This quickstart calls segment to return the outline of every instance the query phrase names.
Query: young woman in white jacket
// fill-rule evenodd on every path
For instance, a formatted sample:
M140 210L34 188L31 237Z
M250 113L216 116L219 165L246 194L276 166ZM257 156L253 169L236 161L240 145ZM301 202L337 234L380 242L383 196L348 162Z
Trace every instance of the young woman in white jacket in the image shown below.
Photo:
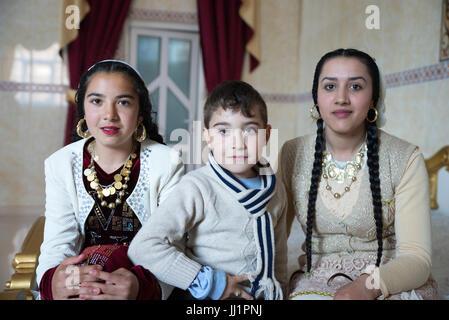
M36 274L40 299L161 299L160 284L149 271L140 266L133 266L127 257L127 247L136 233L159 204L166 198L183 174L183 164L177 152L164 145L156 125L152 120L152 109L147 88L140 74L127 63L116 60L104 60L92 66L81 78L76 97L79 120L76 133L83 139L68 145L54 153L45 161L46 201L44 238Z

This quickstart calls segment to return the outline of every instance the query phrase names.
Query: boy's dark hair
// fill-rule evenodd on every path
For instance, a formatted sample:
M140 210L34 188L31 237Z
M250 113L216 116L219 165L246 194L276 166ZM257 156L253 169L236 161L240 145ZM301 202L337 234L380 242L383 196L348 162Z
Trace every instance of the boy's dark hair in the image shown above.
M232 80L223 82L214 88L206 100L204 108L204 124L206 128L209 128L209 124L213 113L219 108L227 109L230 108L235 111L241 111L244 116L249 117L255 116L251 112L253 107L257 107L260 113L265 127L267 124L267 107L265 102L259 93L252 86L245 82L241 81Z

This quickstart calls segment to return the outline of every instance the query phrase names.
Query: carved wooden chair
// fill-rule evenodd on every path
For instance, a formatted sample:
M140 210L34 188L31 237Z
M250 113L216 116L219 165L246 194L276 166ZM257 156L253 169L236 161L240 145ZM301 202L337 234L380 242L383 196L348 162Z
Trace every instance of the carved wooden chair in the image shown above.
M16 254L12 263L15 271L10 281L6 282L4 291L0 293L0 299L4 300L8 299L12 300L21 299L33 300L33 296L30 290L36 290L35 272L40 251L40 246L43 240L43 236L45 217L41 215L34 223L28 233L21 247L21 252ZM426 165L429 176L431 205L431 209L438 209L437 196L438 171L444 166L449 173L449 146L445 146L431 157L425 160Z

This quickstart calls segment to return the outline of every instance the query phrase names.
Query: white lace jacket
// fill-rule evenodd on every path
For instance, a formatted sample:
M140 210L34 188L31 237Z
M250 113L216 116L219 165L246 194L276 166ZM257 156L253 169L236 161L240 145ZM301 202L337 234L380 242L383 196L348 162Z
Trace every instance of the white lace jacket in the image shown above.
M84 241L84 224L86 219L93 207L94 201L85 189L83 182L83 148L87 139L83 139L60 149L45 160L46 203L45 212L46 217L43 242L41 246L38 266L36 272L36 280L38 285L47 270L61 263L65 258L79 254ZM143 225L151 214L173 189L183 174L183 164L177 152L166 146L148 139L141 144L140 162L141 161L139 177L136 186L126 201Z

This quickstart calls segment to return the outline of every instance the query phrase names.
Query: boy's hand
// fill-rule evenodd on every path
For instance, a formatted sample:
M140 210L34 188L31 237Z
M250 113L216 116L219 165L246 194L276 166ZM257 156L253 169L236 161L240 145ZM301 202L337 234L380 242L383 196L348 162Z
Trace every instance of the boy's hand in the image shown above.
M254 300L254 298L245 291L239 284L240 283L249 279L247 274L244 274L235 276L231 276L228 274L226 274L226 286L224 291L220 299L221 300L223 300L229 298L241 298L247 300Z

